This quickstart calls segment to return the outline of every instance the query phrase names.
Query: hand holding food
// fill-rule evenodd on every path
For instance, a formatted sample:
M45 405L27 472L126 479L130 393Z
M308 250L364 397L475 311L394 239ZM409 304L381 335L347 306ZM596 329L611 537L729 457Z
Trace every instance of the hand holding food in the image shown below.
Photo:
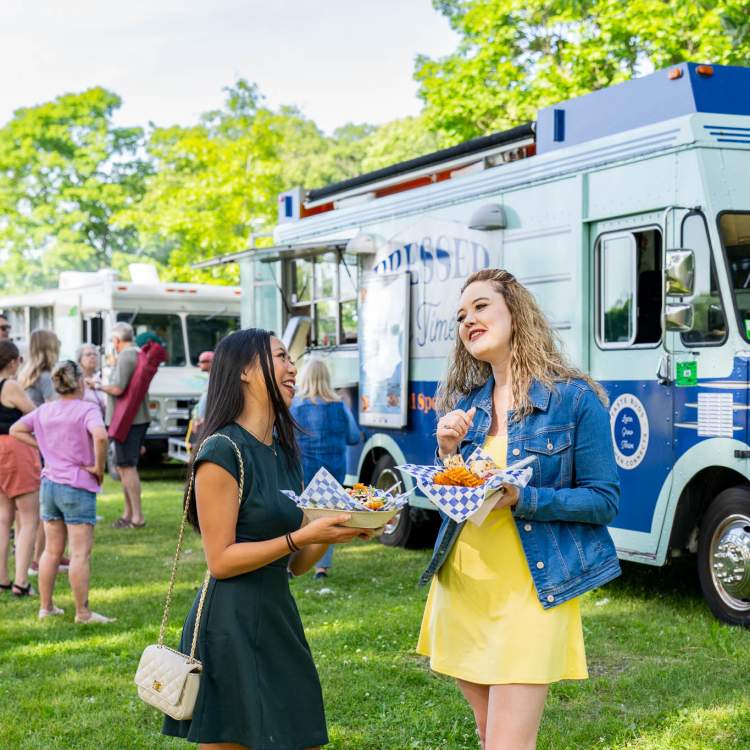
M473 407L467 411L457 409L446 414L438 420L436 436L438 444L438 454L442 459L456 452L458 448L470 429L473 419L476 413L476 407Z
M300 495L288 490L280 491L297 505L311 522L321 518L340 517L342 512L348 513L348 518L344 523L347 527L367 532L362 538L371 538L373 530L380 529L402 508L407 504L409 495L414 490L398 493L395 487L388 492L359 483L347 490L322 466Z
M351 519L350 513L341 513L334 516L317 519L308 523L298 531L294 533L294 541L299 546L310 544L331 544L349 542L360 535L360 529L342 526Z

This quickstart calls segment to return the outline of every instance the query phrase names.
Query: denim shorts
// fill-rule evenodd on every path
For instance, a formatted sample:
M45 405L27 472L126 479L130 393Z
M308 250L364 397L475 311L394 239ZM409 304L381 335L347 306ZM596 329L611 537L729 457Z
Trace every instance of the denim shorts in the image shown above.
M96 494L91 491L54 482L43 476L41 483L40 497L41 515L43 521L57 521L61 520L70 525L81 524L96 525Z

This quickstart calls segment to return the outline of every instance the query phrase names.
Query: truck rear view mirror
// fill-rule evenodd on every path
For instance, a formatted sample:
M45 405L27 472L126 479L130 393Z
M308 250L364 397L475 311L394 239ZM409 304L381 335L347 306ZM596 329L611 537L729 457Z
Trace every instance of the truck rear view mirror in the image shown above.
M693 295L695 270L695 260L693 251L686 249L672 249L666 251L666 296L688 296Z
M686 332L692 330L694 313L693 304L667 304L665 310L665 327L667 331L676 332Z

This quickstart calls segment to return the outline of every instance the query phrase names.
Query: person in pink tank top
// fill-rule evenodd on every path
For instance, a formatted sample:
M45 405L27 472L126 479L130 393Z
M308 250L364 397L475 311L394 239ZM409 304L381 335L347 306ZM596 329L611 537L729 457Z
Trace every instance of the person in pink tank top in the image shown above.
M44 459L41 489L41 516L45 526L46 545L39 564L40 619L65 613L53 603L54 584L68 533L71 557L69 576L76 607L75 623L106 623L112 620L89 609L88 600L90 569L89 559L93 543L93 531L96 520L96 495L101 489L106 460L107 436L100 409L96 404L82 400L84 383L81 368L72 359L55 364L50 376L58 398L42 405L17 421L9 430L12 436L29 445L38 447Z

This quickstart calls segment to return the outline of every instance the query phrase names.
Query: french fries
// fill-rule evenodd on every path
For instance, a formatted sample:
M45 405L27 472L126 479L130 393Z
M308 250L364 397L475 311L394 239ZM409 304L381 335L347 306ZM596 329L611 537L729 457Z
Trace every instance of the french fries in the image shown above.
M492 471L498 468L494 463L488 460L480 460L474 461L467 467L461 455L457 454L446 458L444 462L445 469L434 476L433 483L438 485L449 486L477 487L483 485L491 475Z

